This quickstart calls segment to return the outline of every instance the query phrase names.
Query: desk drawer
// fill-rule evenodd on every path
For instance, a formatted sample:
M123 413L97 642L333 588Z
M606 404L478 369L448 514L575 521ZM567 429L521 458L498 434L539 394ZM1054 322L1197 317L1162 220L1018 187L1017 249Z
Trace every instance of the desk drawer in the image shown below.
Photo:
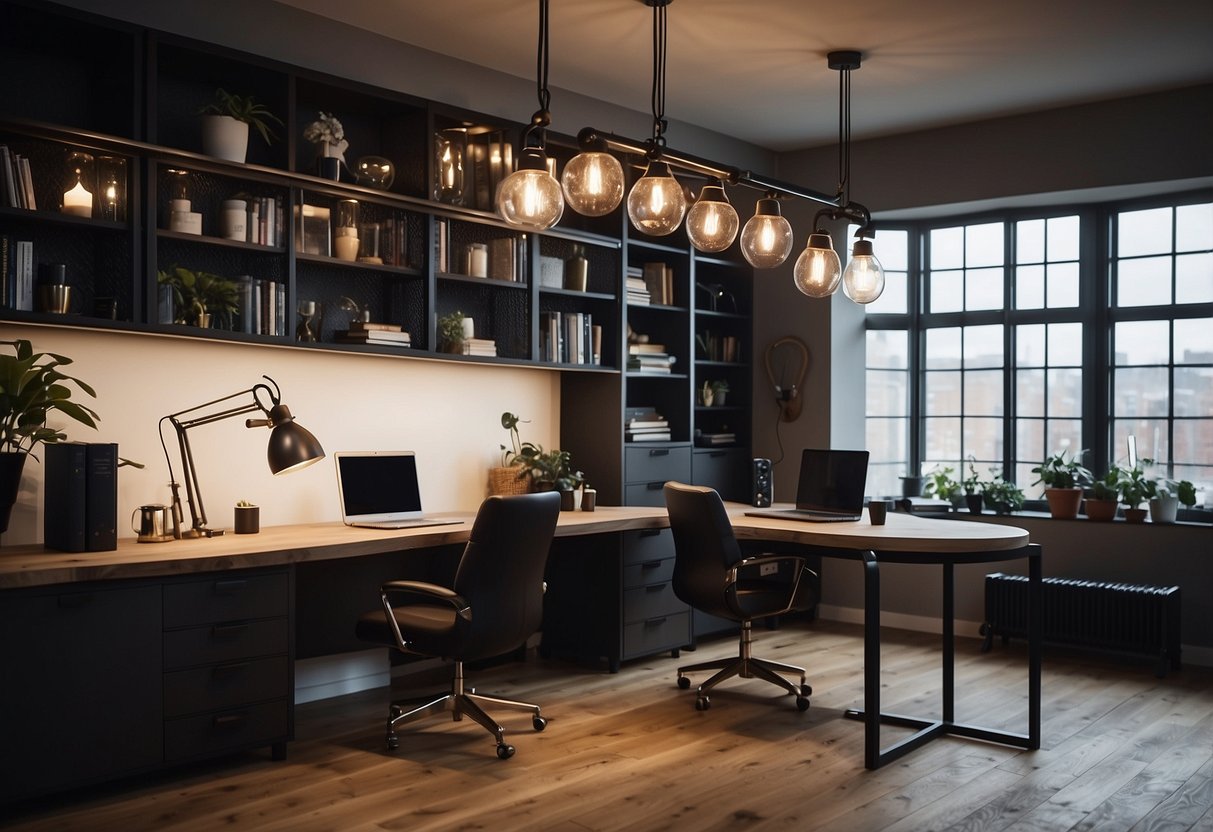
M164 626L168 628L261 618L287 616L289 604L288 574L282 573L243 575L238 573L203 580L166 584L164 588Z
M242 705L246 703L285 697L288 693L288 669L286 656L220 664L199 668L164 673L164 708L166 717L177 717L199 712Z
M623 592L623 623L627 624L651 620L674 614L688 612L688 606L677 598L670 582L628 589Z
M654 529L623 532L623 564L628 565L637 564L662 559L675 557L675 550L671 531L667 529Z
M623 629L623 659L632 658L668 650L679 649L690 644L691 639L689 610L680 613L625 625Z
M675 559L671 558L647 561L641 563L624 566L622 585L624 589L649 586L669 582L673 575Z
M721 495L722 499L750 502L749 488L750 476L750 459L745 448L718 449L696 449L693 454L692 473L694 484L713 488Z
M166 761L179 760L273 742L284 742L288 739L289 725L289 707L284 699L215 713L165 721L164 730L164 747Z
M687 446L677 447L649 448L645 447L625 447L625 483L642 483L646 482L675 480L683 482L690 482L691 472L691 448Z
M238 659L288 653L289 639L287 618L231 624L217 624L164 632L164 667L171 669L226 662Z

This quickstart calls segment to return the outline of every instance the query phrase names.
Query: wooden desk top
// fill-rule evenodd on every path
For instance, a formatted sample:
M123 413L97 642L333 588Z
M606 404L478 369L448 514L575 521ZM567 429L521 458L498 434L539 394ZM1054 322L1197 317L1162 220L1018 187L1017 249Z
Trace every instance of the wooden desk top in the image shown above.
M85 581L168 576L357 557L411 549L464 544L468 539L474 512L436 514L461 521L455 524L400 530L353 529L336 522L267 527L254 535L225 534L214 538L141 544L131 539L120 539L117 550L106 552L65 553L34 545L5 548L0 555L0 590ZM750 506L728 502L727 509L739 539L766 539L856 551L872 549L882 552L882 559L915 560L911 555L1014 551L1029 543L1026 530L992 524L924 518L890 512L886 526L872 526L869 522L819 524L744 516ZM594 512L561 512L556 537L668 528L668 518L664 508L630 507L600 507Z

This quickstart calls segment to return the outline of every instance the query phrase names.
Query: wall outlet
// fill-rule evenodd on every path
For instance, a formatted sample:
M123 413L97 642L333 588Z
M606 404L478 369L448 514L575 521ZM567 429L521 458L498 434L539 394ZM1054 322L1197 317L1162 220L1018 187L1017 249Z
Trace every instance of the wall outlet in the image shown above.
M777 563L767 563L765 564L760 564L760 577L775 574L778 572L779 566Z

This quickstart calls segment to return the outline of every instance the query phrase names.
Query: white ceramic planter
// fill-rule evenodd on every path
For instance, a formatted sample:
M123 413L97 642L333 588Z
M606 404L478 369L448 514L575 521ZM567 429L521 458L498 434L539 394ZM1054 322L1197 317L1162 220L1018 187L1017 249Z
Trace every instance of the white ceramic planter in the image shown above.
M204 115L202 121L202 141L203 151L206 155L242 164L246 161L249 129L249 125L230 116L214 115Z
M1177 496L1160 496L1151 499L1149 502L1150 514L1152 522L1157 523L1170 524L1176 522L1179 501Z

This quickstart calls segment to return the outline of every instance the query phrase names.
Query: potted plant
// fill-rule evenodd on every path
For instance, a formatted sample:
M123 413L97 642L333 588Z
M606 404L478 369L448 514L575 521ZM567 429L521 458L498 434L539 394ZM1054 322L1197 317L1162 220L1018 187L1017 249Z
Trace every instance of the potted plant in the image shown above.
M439 344L446 352L458 354L462 352L464 335L463 323L464 315L460 310L456 310L446 315L440 316L437 321L437 325Z
M1177 520L1178 507L1181 503L1189 508L1195 505L1196 493L1194 484L1186 479L1177 481L1164 478L1146 480L1147 496L1151 520L1155 523L1171 524Z
M267 144L271 144L275 137L266 120L271 120L281 124L281 120L252 97L231 94L220 88L215 90L215 100L200 109L199 114L203 116L202 144L204 154L239 163L244 163L247 155L248 135L250 126L257 130Z
M1082 450L1070 458L1064 449L1049 456L1039 465L1031 470L1039 476L1033 485L1042 483L1045 487L1044 492L1052 517L1056 519L1073 519L1077 516L1083 493L1083 487L1092 481L1092 473L1079 462L1086 451Z
M234 511L234 533L239 534L255 534L259 532L259 506L241 499L236 505Z
M305 128L303 134L304 139L316 145L318 157L318 173L321 177L335 181L339 181L341 168L344 163L344 154L349 145L345 137L342 123L332 113L318 112L318 118Z
M516 478L529 477L534 491L557 490L561 492L562 510L572 510L574 506L574 492L584 481L583 472L572 468L570 452L561 450L545 451L542 446L529 442L518 443L516 429L518 418L509 412L502 414L502 425L511 431L512 443L517 450L513 451L502 445L503 461L506 465L520 468Z
M194 271L175 265L168 271L158 271L158 283L172 287L176 322L207 328L217 324L224 328L230 328L232 316L238 308L239 289L236 282L220 276L200 271Z
M724 406L726 401L726 396L730 389L728 381L723 379L711 381L711 388L713 396L713 402L715 406Z
M923 495L927 497L932 497L955 504L961 494L961 484L950 477L954 470L951 466L936 466L927 475Z
M1142 506L1148 497L1148 482L1140 465L1135 465L1132 469L1122 468L1117 468L1117 491L1120 497L1120 502L1125 506L1124 511L1125 521L1131 523L1144 523L1148 510Z
M72 399L73 387L95 399L95 391L87 383L63 373L60 368L73 363L69 357L51 353L35 353L29 340L0 341L13 350L0 354L0 533L7 530L12 507L15 503L26 458L33 455L39 443L57 443L67 439L63 432L46 424L49 415L57 412L85 426L95 428L99 417L91 408Z
M976 470L974 458L970 457L968 463L969 475L961 480L961 487L964 493L964 499L970 514L981 514L983 507L982 483Z
M1085 511L1088 518L1095 521L1110 521L1114 519L1118 508L1118 493L1117 489L1118 469L1113 467L1102 477L1093 481L1091 488L1091 494L1085 498Z
M992 472L993 478L982 483L982 491L985 506L991 509L997 514L1001 515L1019 510L1023 507L1024 494L1014 483L1004 479L1001 474Z

